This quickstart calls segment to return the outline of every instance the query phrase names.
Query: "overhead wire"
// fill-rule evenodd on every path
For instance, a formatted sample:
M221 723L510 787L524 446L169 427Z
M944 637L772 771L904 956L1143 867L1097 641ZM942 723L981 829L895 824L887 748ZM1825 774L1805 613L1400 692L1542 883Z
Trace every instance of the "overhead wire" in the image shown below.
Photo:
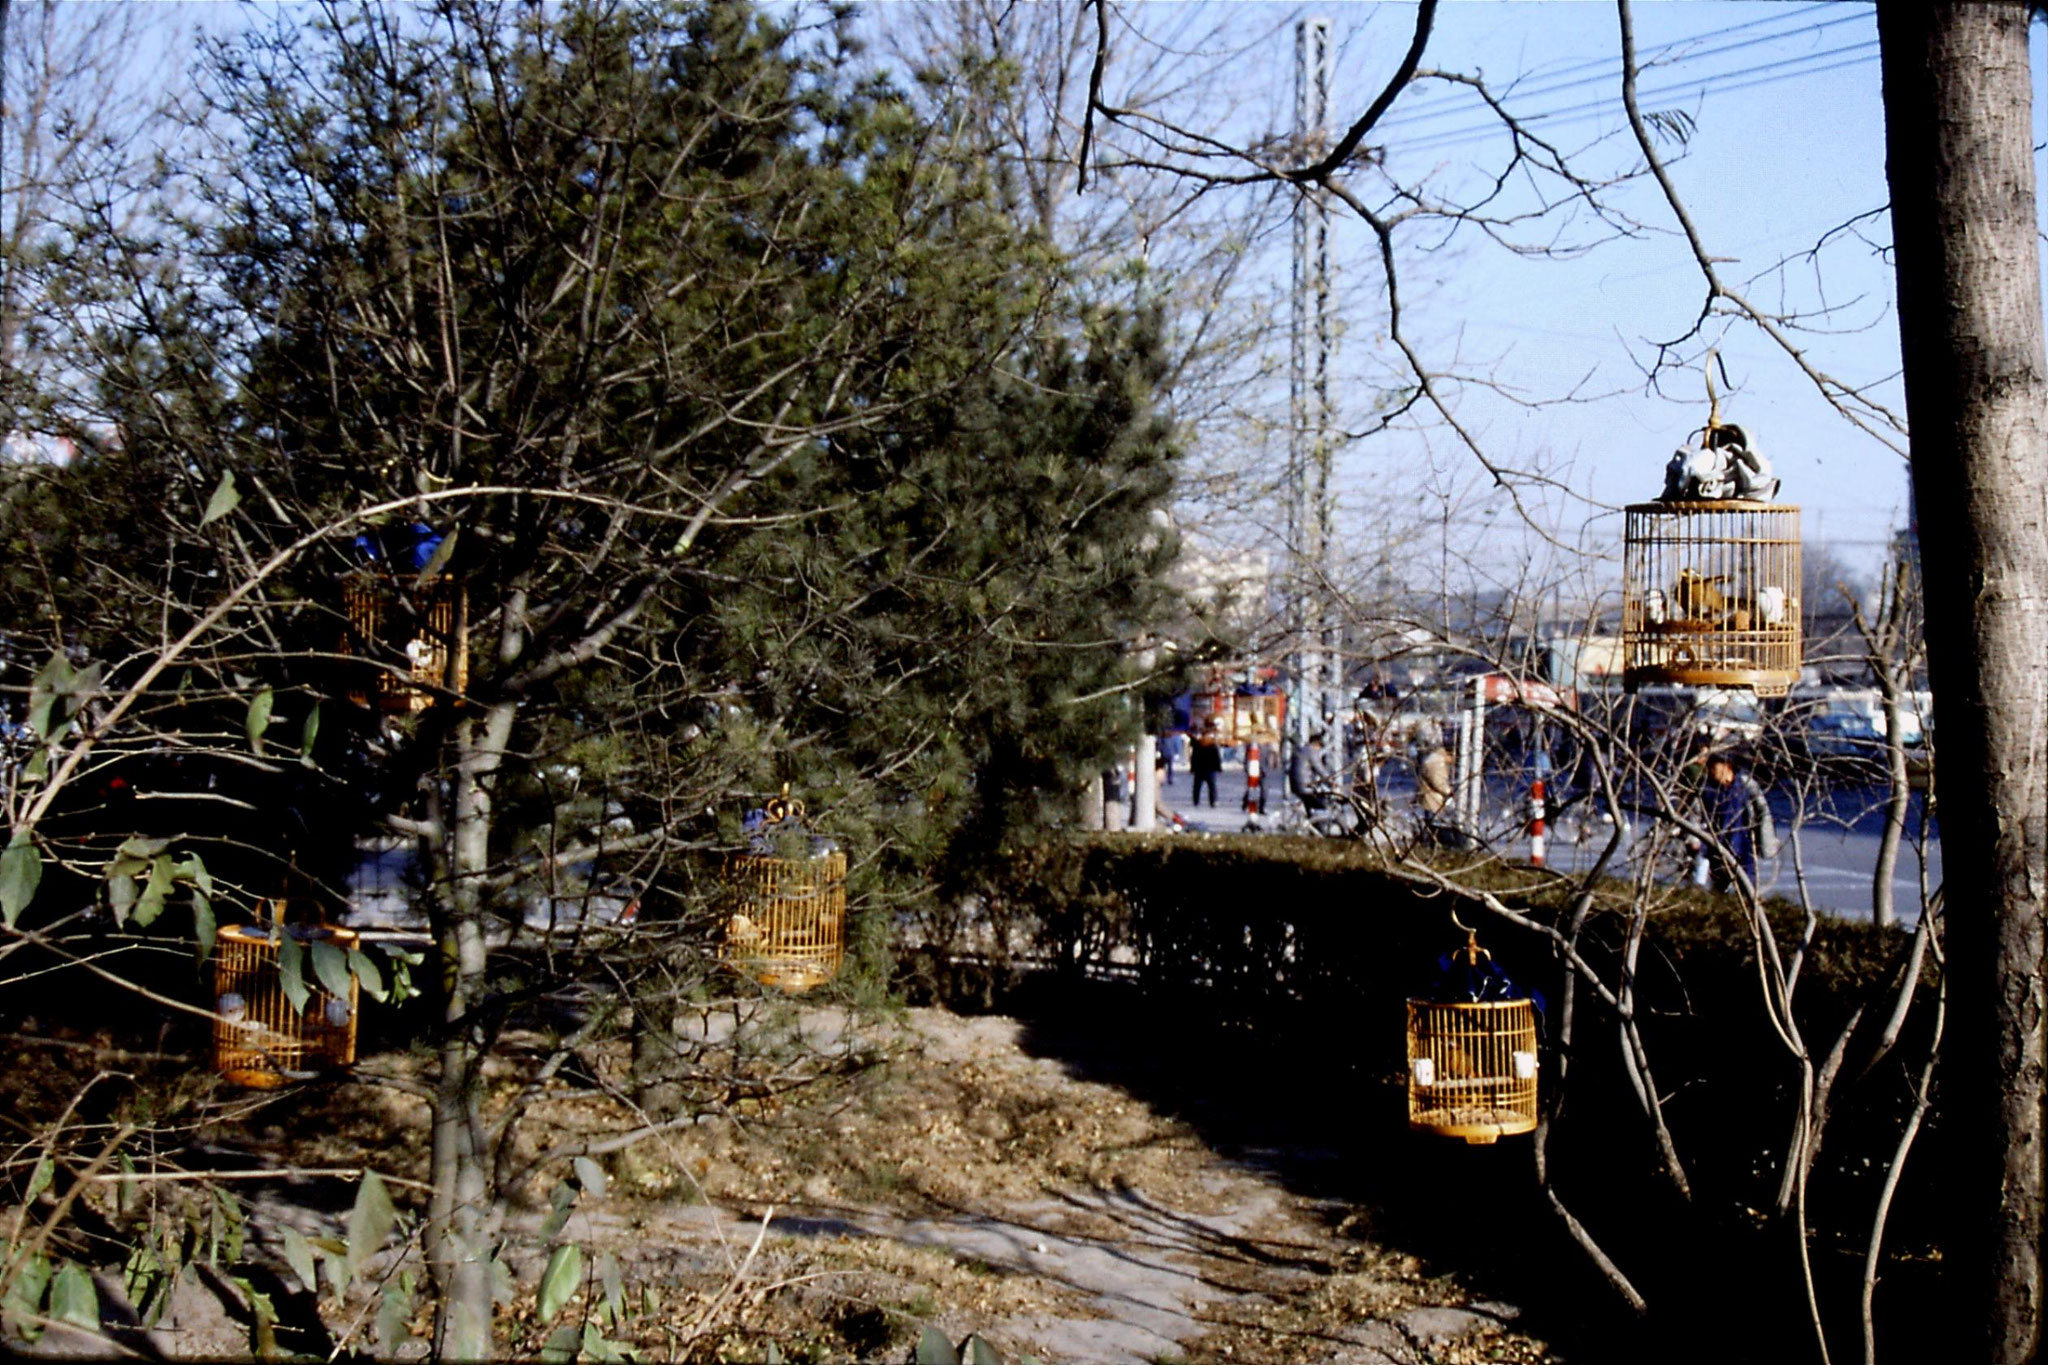
M1795 40L1846 24L1870 21L1867 11L1857 10L1831 19L1744 38L1740 41L1702 48L1695 45L1766 23L1776 23L1786 16L1776 16L1690 36L1661 45L1647 53L1640 64L1645 70L1676 60L1694 62L1759 45ZM1526 99L1619 80L1620 60L1608 57L1575 64L1539 77L1521 80L1502 91L1502 97ZM1476 96L1461 90L1425 97L1382 120L1381 128L1399 127L1459 114L1478 112L1483 106ZM1825 0L1796 12L1804 15L1815 10L1842 8L1839 0ZM1567 81L1559 78L1583 71L1593 72Z
M1876 62L1877 40L1871 40L1671 83L1640 93L1644 101L1699 98L1745 90ZM1401 152L1442 149L1481 140L1506 131L1500 119L1489 114L1487 121L1395 142L1394 146ZM1619 95L1528 113L1517 113L1514 120L1521 125L1580 121L1598 114L1619 111Z

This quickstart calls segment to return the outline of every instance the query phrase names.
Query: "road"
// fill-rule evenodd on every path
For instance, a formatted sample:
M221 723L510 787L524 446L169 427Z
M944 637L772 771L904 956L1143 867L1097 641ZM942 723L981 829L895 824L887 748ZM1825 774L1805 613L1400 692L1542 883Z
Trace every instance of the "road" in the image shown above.
M1818 801L1799 824L1795 861L1791 804L1780 794L1773 801L1781 843L1779 855L1758 867L1763 891L1797 901L1802 868L1807 894L1816 908L1847 917L1867 917L1871 912L1871 883L1876 864L1881 830L1880 794L1867 788L1829 792L1824 809ZM1191 805L1191 778L1179 771L1161 794L1163 808L1179 813L1192 832L1237 832L1245 829L1243 772L1226 770L1219 776L1216 807ZM1613 826L1595 818L1582 821L1570 812L1552 825L1546 864L1567 873L1590 867L1601 851ZM1922 866L1915 840L1919 821L1917 801L1894 877L1895 902L1903 924L1917 922ZM1393 766L1381 786L1390 811L1413 810L1413 785L1404 768ZM1489 783L1487 806L1491 822L1505 831L1518 821L1507 816L1514 796L1503 784ZM1926 841L1926 879L1930 891L1941 884L1941 862L1938 835ZM1511 857L1527 857L1526 838L1503 842L1502 851ZM1643 831L1639 822L1623 851L1632 852ZM1277 809L1278 786L1269 795L1269 811Z

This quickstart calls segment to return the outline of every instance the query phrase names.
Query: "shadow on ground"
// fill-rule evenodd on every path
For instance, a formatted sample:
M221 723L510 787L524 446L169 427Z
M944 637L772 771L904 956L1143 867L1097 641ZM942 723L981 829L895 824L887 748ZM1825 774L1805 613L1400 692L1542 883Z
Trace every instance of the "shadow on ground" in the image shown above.
M1027 979L1000 1007L1021 1021L1026 1051L1060 1063L1078 1078L1108 1084L1193 1127L1219 1155L1265 1172L1312 1205L1340 1232L1421 1258L1430 1274L1454 1274L1479 1299L1501 1300L1523 1311L1517 1325L1575 1362L1724 1360L1731 1351L1801 1360L1815 1356L1792 1249L1734 1231L1717 1245L1658 1245L1662 1198L1637 1171L1577 1171L1577 1183L1595 1190L1576 1211L1609 1231L1659 1315L1648 1323L1636 1319L1569 1236L1537 1185L1531 1138L1524 1136L1481 1147L1409 1131L1400 1075L1375 1074L1360 1058L1386 1054L1384 1045L1362 1046L1364 1028L1400 1030L1399 1013L1361 1003L1356 1028L1222 1021L1198 992L1148 993L1136 986L1046 975ZM1831 1326L1838 1352L1854 1343L1853 1324ZM1783 1293L1755 1293L1767 1281Z

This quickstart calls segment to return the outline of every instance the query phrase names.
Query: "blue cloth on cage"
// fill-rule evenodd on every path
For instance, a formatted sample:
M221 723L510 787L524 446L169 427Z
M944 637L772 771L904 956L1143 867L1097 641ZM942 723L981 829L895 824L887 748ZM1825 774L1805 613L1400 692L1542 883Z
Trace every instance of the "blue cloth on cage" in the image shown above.
M397 569L421 572L425 570L446 538L426 524L415 522L400 528L384 528L358 535L353 542L354 549L365 560L372 563L388 561Z
M750 848L753 853L764 856L776 854L778 848L777 839L793 834L808 835L811 858L822 858L837 850L838 846L835 841L818 835L809 835L799 820L789 819L779 823L772 822L765 809L757 808L747 812L742 821L742 832L748 834Z
M1471 961L1465 949L1460 948L1445 954L1437 960L1437 973L1428 998L1437 1003L1459 1003L1491 1001L1531 1000L1539 1016L1546 1012L1546 1001L1541 993L1517 984L1490 955L1481 954L1477 962Z

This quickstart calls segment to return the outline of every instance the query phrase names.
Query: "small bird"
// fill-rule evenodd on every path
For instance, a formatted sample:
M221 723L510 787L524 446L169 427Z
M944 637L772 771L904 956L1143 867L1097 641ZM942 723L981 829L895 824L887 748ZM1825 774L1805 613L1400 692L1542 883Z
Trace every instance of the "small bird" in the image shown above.
M1709 577L1687 567L1680 571L1676 582L1674 596L1680 615L1689 620L1718 623L1727 617L1729 603L1719 587L1728 581L1724 576Z

